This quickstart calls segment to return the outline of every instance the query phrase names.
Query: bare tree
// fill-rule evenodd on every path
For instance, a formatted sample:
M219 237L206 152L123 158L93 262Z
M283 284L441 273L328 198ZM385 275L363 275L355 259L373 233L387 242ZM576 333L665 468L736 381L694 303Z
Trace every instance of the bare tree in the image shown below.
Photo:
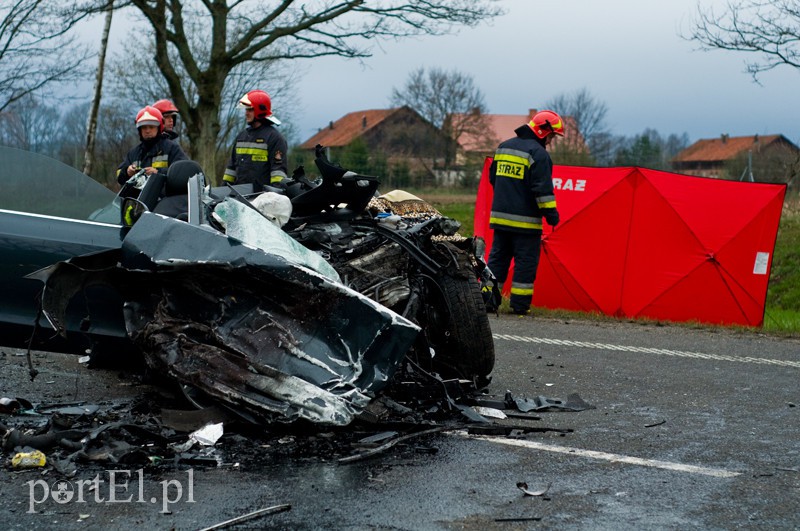
M752 61L746 63L746 70L757 82L759 73L771 70L783 64L800 69L800 4L795 0L732 0L727 3L724 13L715 12L712 7L705 11L698 4L698 17L694 23L688 39L698 42L704 50L725 50L752 53L756 58Z
M605 121L608 109L605 103L598 100L589 92L587 88L583 88L571 93L558 95L545 103L545 107L553 110L564 116L572 117L579 132L586 142L592 155L606 151L609 137Z
M62 128L59 110L44 103L33 95L29 94L8 106L4 112L0 113L0 143L22 149L45 154L52 157L56 157L58 152L62 134Z
M211 177L221 175L231 146L235 137L245 125L242 108L238 106L238 100L250 90L263 87L268 90L273 102L273 110L283 123L279 126L288 140L297 134L291 124L292 109L296 108L297 92L294 88L299 78L298 68L292 66L287 59L267 62L251 62L238 64L225 79L217 119L219 131L213 151L218 154L215 167L204 167ZM122 95L120 102L133 113L142 107L163 98L175 99L172 95L166 79L162 76L142 75L153 71L155 50L154 43L146 43L142 46L126 50L125 56L116 56L110 63L112 93ZM185 151L193 158L199 157L202 151L180 139ZM178 129L191 139L191 126L184 123L182 114L178 122ZM189 85L187 93L192 101L197 101L196 91ZM132 30L129 39L138 39L138 35ZM202 48L202 42L193 42L194 48ZM177 56L172 62L180 66ZM189 77L185 72L180 77ZM178 54L172 49L170 54Z
M101 44L98 62L98 69L96 75L94 89L94 94L87 122L83 172L88 175L92 171L97 125L97 121L102 93L102 86L104 77L106 52L107 52L109 34L113 15L113 0L109 0L107 8L103 33L101 39Z
M79 19L63 15L60 4L51 0L4 0L0 5L0 110L56 81L65 82L80 79L85 73L82 66L91 53L78 45L75 38L66 34Z
M369 58L373 46L381 40L426 34L443 34L460 25L474 25L500 13L496 0L384 0L380 2L361 0L318 0L302 2L279 0L267 3L259 0L127 0L152 25L155 42L155 64L167 83L168 91L180 111L195 158L206 168L216 168L216 148L221 129L219 110L222 104L225 80L237 66L247 63L332 56L351 58ZM98 11L105 0L84 0L75 6L84 13ZM197 41L204 43L201 48L192 45Z
M390 101L393 106L408 105L452 141L444 150L444 166L447 170L455 160L455 149L459 138L465 134L479 135L487 130L485 116L486 107L483 94L476 86L471 75L453 70L449 71L438 68L420 68L411 72L403 88L393 88Z

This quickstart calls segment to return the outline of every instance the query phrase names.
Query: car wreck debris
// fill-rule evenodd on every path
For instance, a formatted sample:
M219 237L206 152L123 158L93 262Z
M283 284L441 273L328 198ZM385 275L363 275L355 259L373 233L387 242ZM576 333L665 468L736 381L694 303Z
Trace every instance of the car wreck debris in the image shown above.
M282 504L251 512L241 516L221 522L212 526L201 529L200 531L213 531L226 528L235 525L264 516L287 511L291 509L291 504Z
M43 467L47 462L45 454L38 450L27 451L19 452L12 457L11 462L12 467L18 469Z
M545 495L549 490L553 483L549 483L544 489L535 491L529 490L528 484L525 482L519 482L515 485L524 493L525 496L540 497Z
M322 176L312 183L300 168L285 190L207 187L201 168L194 161L171 168L169 174L129 180L112 203L89 216L94 226L119 220L118 245L104 227L103 246L95 252L74 255L24 276L44 283L39 311L62 338L88 333L93 341L92 356L110 335L138 350L149 367L178 381L199 404L214 401L255 424L304 421L340 427L352 423L405 367L411 364L444 380L470 380L475 392L488 384L494 363L494 346L480 288L492 276L476 252L481 242L457 235L459 225L417 197L398 190L375 198L379 182L376 177L357 175L327 161L320 145L315 162ZM158 204L166 189L186 191L186 213L175 217L161 216ZM183 196L168 196L172 204ZM35 318L34 336L41 321Z

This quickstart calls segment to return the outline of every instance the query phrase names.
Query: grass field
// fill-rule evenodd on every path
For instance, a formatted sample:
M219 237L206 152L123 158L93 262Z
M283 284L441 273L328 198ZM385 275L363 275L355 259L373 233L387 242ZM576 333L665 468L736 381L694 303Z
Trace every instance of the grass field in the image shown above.
M800 198L796 196L787 199L783 209L773 260L767 296L763 331L779 335L800 336ZM418 190L412 192L435 206L440 212L459 221L462 226L461 235L472 236L475 199L475 193ZM586 318L601 319L613 319L609 317L592 314L576 314L569 312L535 309L535 313L553 315L578 315Z

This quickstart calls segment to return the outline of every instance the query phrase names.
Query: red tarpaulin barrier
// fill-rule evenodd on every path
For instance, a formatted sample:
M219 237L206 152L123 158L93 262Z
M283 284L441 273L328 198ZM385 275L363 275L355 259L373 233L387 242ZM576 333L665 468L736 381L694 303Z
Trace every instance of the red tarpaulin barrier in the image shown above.
M540 261L533 297L534 306L601 313L621 317L645 317L653 319L762 326L769 274L786 187L781 184L753 183L695 177L635 167L613 168L555 166L552 174L561 222L554 230L545 223ZM493 233L488 224L493 189L487 179L491 158L487 158L479 187L475 210L474 233L487 241L487 260ZM503 294L508 295L510 274Z

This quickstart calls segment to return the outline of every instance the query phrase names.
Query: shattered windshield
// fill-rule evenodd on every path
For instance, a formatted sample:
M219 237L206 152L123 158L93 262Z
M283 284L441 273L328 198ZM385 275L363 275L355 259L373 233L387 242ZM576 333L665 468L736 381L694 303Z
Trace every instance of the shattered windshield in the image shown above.
M42 155L0 145L0 180L3 192L0 196L0 209L55 216L81 220L88 220L92 213L110 204L115 197L115 193L76 169L52 158Z

